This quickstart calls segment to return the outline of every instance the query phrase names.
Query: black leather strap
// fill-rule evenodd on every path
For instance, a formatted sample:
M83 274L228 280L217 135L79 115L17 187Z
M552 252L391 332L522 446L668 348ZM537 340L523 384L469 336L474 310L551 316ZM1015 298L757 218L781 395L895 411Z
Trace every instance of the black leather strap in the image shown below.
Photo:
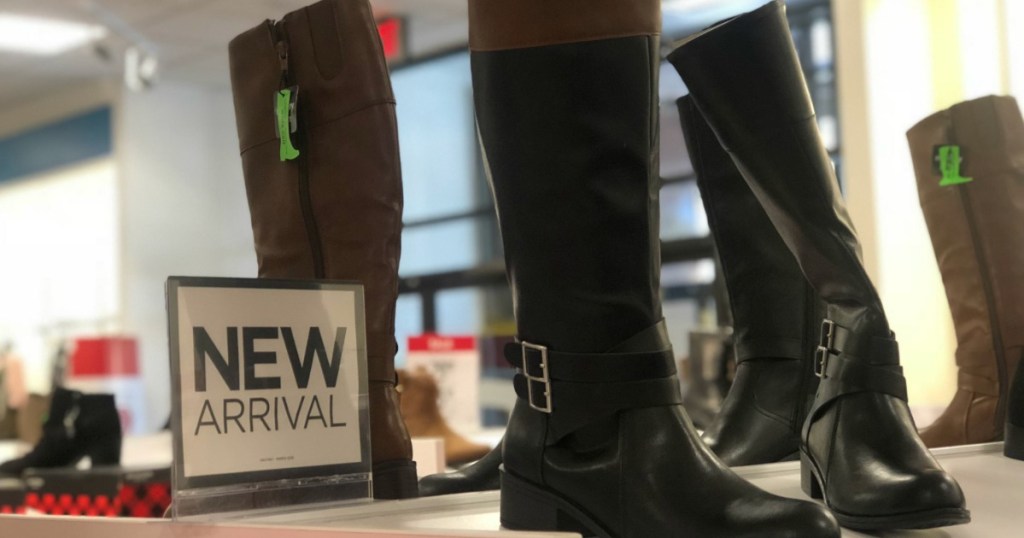
M844 395L868 392L885 394L907 401L907 390L902 368L899 364L898 345L894 338L861 337L829 320L825 320L819 350L815 357L816 371L821 379L814 404L803 426L803 439L807 441L811 424L831 402Z
M823 329L820 345L828 348L849 358L861 358L875 364L885 363L899 365L898 343L893 337L867 337L859 336L842 326L830 321L832 329L831 347L829 346ZM827 324L823 322L823 327Z
M592 383L629 381L672 376L676 375L676 367L670 350L639 353L570 353L547 349L543 352L535 347L518 342L506 344L504 350L505 358L511 365L532 377L543 377L544 373L542 369L543 355L546 351L548 374L551 379L567 380Z
M551 412L548 416L548 442L553 443L579 428L624 410L675 405L682 403L678 377L672 376L664 378L613 383L586 383L552 380L549 385L551 396ZM514 384L517 395L524 400L532 401L536 409L545 405L546 401L543 391L547 386L519 374L514 377ZM534 384L532 391L528 388L528 384Z
M520 371L513 380L517 395L530 404L531 409L547 414L548 433L547 442L553 443L581 427L624 410L682 404L682 399L671 348L655 352L633 353L570 353L551 350L529 343L516 343L505 346L506 359Z

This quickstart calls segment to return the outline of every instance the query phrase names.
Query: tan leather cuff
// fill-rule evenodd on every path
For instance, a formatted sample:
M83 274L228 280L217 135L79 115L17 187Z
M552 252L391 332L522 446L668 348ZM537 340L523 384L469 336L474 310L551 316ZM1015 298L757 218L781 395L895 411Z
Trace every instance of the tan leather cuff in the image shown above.
M1024 121L1015 99L1008 96L988 96L959 103L949 109L950 116L957 144L965 147L965 153L962 172L965 177L984 177L1001 173L1024 173Z
M661 0L469 0L469 23L470 49L476 51L494 51L643 35L655 35L661 33Z

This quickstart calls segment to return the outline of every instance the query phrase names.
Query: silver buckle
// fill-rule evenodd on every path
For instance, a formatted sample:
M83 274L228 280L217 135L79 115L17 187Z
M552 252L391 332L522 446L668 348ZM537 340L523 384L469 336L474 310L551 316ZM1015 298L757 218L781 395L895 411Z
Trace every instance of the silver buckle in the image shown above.
M814 362L814 372L817 377L824 379L826 376L825 374L834 343L835 327L835 322L825 318L822 323L822 329L819 344L815 351Z
M830 355L830 350L821 345L816 348L814 359L814 373L818 378L825 379L825 369L827 368L828 358Z
M519 343L522 347L522 356L523 374L527 381L528 402L531 408L541 412L550 414L552 411L552 403L551 386L548 367L548 351L546 346L532 344L524 341ZM539 351L541 356L540 366L543 373L541 377L531 376L527 361L527 350L532 350ZM545 407L535 406L533 382L543 383L544 387Z

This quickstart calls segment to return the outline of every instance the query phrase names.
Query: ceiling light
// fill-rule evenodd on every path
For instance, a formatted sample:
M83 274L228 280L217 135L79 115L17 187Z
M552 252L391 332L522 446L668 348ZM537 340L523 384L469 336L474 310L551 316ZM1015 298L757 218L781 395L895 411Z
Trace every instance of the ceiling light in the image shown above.
M101 26L30 16L0 13L0 51L8 51L39 55L56 55L103 37L107 30Z

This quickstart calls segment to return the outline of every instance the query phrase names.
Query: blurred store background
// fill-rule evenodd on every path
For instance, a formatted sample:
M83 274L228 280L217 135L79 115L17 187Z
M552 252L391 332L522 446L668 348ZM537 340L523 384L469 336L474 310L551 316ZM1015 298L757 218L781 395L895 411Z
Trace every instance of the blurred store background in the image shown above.
M164 283L169 275L255 277L256 267L237 144L227 62L227 42L244 29L307 4L308 0L0 0L0 353L19 369L25 394L46 395L55 382L117 392L127 430L143 434L163 427L170 407ZM863 243L868 269L879 288L900 341L914 408L922 425L947 403L954 390L954 337L945 297L920 211L904 132L919 118L958 101L991 93L1014 94L1024 85L1024 2L999 0L791 0L788 13L824 140L833 158ZM465 0L372 0L388 53L396 93L405 190L405 224L398 317L399 366L407 362L409 338L429 334L476 336L479 427L500 427L511 404L510 373L496 357L497 344L514 334L510 296L501 261L501 244L475 135L468 55ZM728 386L728 351L718 344L729 322L707 225L673 102L687 90L667 66L661 73L661 115L663 287L665 313L695 419L708 418ZM758 6L757 0L665 0L663 51L671 50L672 42L721 18Z

